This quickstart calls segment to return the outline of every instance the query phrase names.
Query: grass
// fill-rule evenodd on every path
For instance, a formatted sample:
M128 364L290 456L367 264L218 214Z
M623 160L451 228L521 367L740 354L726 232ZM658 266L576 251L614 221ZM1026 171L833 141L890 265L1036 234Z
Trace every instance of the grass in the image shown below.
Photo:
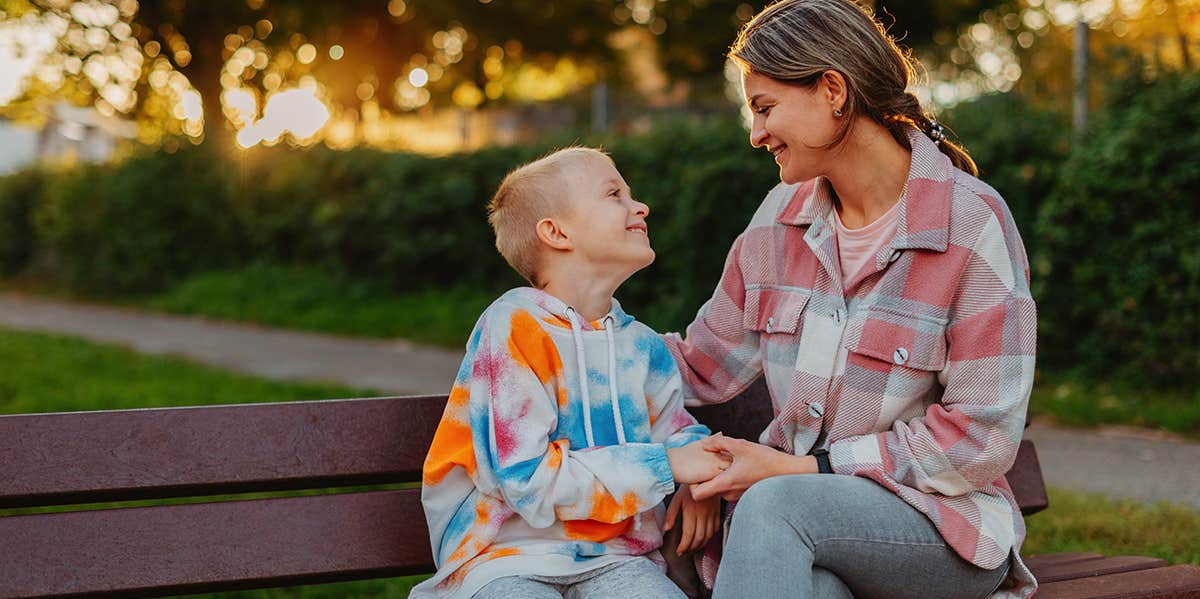
M401 338L420 343L456 348L463 346L478 316L494 300L495 294L465 288L419 291L397 295L367 281L338 279L313 268L287 267L259 264L239 270L207 273L195 276L163 294L138 301L141 306L156 310L330 333L370 337Z
M1093 552L1111 556L1129 554L1157 556L1175 564L1200 564L1200 514L1184 506L1164 503L1150 506L1131 501L1113 501L1099 495L1048 488L1049 507L1044 511L1026 518L1028 534L1021 554L1027 556L1060 552Z
M1165 430L1195 439L1200 439L1200 388L1186 388L1164 389L1148 385L1143 381L1120 379L1098 381L1071 374L1046 372L1039 369L1030 401L1032 413L1036 416L1048 416L1058 424L1077 427L1094 427L1106 425L1128 425Z
M180 359L139 354L130 350L95 344L68 337L21 332L0 328L0 414L98 410L210 404L287 401L372 396L379 393L326 384L275 382L200 366Z

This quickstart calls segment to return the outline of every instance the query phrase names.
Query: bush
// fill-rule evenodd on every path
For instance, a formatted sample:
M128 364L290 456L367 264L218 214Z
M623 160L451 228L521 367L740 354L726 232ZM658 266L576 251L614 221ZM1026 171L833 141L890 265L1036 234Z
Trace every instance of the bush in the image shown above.
M158 153L135 157L115 167L87 166L55 177L44 187L35 212L35 228L61 282L75 289L119 295L158 290L196 270L230 264L239 251L236 224L227 204L228 186L210 151L202 148L189 148L174 154Z
M1200 382L1200 171L1200 138L1194 134L1200 126L1200 76L1162 79L1097 124L1063 167L1061 182L1039 213L1037 228L1043 250L1035 265L1035 292L1042 316L1042 357L1047 363L1104 376L1122 370L1148 384Z
M943 116L945 121L972 156L980 170L980 177L999 192L1010 208L1031 260L1039 254L1039 241L1034 231L1038 211L1056 185L1061 167L1069 152L1070 127L1065 119L1054 113L1036 109L1015 93L988 95L957 105Z
M0 179L0 275L11 276L24 271L29 265L34 253L35 245L35 235L32 218L32 212L40 190L45 186L49 174L42 170L33 169Z

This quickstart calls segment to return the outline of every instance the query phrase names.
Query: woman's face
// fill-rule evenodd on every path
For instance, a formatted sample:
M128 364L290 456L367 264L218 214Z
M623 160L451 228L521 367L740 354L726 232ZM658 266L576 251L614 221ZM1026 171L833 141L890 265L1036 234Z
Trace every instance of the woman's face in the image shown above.
M743 74L744 93L753 115L750 137L752 147L764 147L773 154L780 169L780 180L789 184L807 180L826 173L828 160L837 147L825 150L821 147L833 140L840 123L833 115L833 97L823 78L811 89L786 83L751 71Z

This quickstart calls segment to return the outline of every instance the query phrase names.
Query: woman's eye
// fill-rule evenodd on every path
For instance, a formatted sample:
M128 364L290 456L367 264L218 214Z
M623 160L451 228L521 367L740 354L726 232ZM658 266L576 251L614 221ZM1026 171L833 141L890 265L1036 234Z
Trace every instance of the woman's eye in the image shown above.
M760 107L755 111L759 114L766 115L768 114L771 108L771 106L763 106L765 107Z

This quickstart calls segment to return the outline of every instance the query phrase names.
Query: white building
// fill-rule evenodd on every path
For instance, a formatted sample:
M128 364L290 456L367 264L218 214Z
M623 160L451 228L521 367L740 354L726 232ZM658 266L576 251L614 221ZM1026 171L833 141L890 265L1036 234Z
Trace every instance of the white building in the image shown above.
M64 102L60 102L53 105L51 114L42 128L38 128L16 123L0 117L0 176L12 173L37 162L46 161L54 162L74 160L89 162L100 162L108 160L123 141L134 138L136 134L136 123L116 118L105 117L90 107L76 107Z

